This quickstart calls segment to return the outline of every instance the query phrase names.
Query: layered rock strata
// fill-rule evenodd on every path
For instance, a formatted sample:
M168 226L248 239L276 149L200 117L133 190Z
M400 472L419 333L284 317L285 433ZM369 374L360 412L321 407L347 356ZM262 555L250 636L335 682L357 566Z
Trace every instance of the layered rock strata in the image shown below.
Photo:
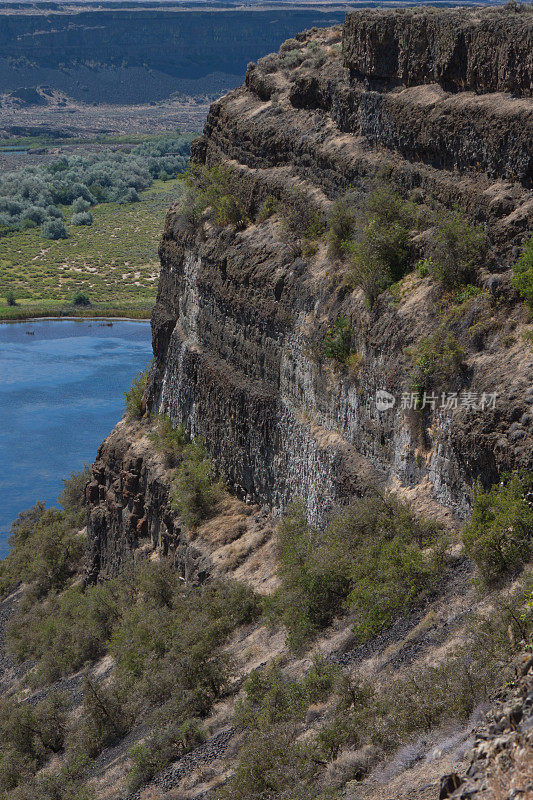
M533 466L533 360L523 335L528 316L511 283L511 267L533 220L531 58L532 13L513 10L380 10L349 13L343 28L309 31L248 68L245 85L213 104L193 157L198 164L229 166L251 222L245 229L217 226L208 211L193 232L177 208L169 211L161 244L161 280L152 320L154 357L147 398L150 410L169 414L175 423L183 422L192 437L204 437L210 455L237 495L281 510L295 497L303 498L309 518L320 525L334 505L378 486L394 489L422 504L441 503L463 518L468 515L474 481L490 485L506 470ZM460 202L472 220L486 224L491 250L478 280L483 291L464 303L449 303L434 282L413 272L369 310L361 293L346 282L346 265L330 258L325 241L303 253L277 214L262 222L256 217L265 198L300 198L324 211L347 190L362 195L372 179L383 174L425 213ZM465 366L460 377L438 387L436 398L420 413L407 408L412 389L412 346L442 329L443 323L465 349ZM340 318L348 320L352 330L351 357L343 367L324 356L326 331ZM91 515L90 534L108 542L121 537L121 520L98 527L109 501L100 489ZM394 406L381 411L375 403L379 389L394 396ZM412 252L424 255L424 235L413 235ZM441 397L458 391L457 406L442 407Z

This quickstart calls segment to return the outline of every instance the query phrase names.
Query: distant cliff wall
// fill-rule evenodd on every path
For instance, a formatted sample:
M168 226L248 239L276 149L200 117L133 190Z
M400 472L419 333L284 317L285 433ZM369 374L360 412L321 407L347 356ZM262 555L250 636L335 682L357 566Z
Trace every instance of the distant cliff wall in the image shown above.
M0 13L0 92L15 90L22 86L49 85L76 99L88 102L133 104L160 100L175 92L187 94L219 93L237 85L248 61L277 48L283 40L300 30L316 25L328 25L342 20L342 12L325 9L311 9L284 7L282 11L261 8L233 9L227 8L173 9L157 7L85 9L83 5L61 9L10 9L8 13Z

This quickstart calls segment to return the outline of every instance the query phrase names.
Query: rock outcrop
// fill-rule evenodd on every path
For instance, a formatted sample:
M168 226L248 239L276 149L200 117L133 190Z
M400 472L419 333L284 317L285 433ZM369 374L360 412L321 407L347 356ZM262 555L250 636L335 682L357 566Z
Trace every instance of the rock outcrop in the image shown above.
M523 655L517 667L518 675L516 681L504 691L504 696L489 714L486 723L476 736L470 765L464 778L452 775L443 778L440 795L441 800L448 798L452 800L511 800L533 796L533 656L529 653Z
M522 8L499 10L387 10L352 12L342 28L309 31L247 69L246 84L212 105L202 138L193 146L195 163L230 167L251 225L218 227L208 213L194 232L185 225L178 208L169 211L160 250L161 270L158 299L152 317L154 358L147 398L152 411L167 413L194 437L204 437L211 457L234 491L244 499L282 509L292 498L302 497L310 520L320 524L334 505L377 486L392 488L422 504L441 504L462 518L469 514L471 486L478 480L488 487L506 470L533 466L533 355L522 334L528 317L511 282L511 267L533 219L531 60L532 13ZM395 291L383 293L370 311L361 292L346 285L346 266L330 258L324 241L312 252L302 251L277 216L261 221L257 214L265 198L310 204L324 212L348 189L361 196L374 178L384 174L425 213L434 204L450 208L459 201L473 220L486 224L491 250L478 282L482 291L464 302L449 303L432 280L411 272ZM461 376L435 388L435 396L422 413L412 411L412 359L408 348L442 330L444 324L466 350ZM141 517L134 508L137 489L132 489L127 527L106 491L123 468L109 463L105 481L96 474L89 534L120 555L119 539L133 542L152 505L148 497ZM350 365L339 366L323 354L326 331L342 317L352 328ZM375 394L382 389L394 398L394 406L378 408ZM414 253L424 254L424 236L412 236ZM458 392L457 407L440 402L452 392ZM134 474L143 474L144 465L135 465Z

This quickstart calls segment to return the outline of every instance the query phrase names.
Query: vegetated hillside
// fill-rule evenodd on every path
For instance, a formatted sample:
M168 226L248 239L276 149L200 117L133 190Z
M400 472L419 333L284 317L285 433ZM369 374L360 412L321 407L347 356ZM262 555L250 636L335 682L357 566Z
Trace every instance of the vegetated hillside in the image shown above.
M58 514L36 506L13 525L13 553L1 569L7 650L2 681L9 700L0 706L3 743L0 782L5 798L71 798L255 800L437 800L452 796L496 800L530 794L532 777L531 704L533 482L531 302L533 253L530 154L532 104L520 54L533 30L530 10L513 6L503 10L362 11L349 14L344 27L310 31L248 68L246 84L213 105L202 137L195 145L184 198L169 211L160 248L161 278L152 320L154 363L127 392L125 417L101 446L91 474L70 479ZM82 493L89 505L86 531L80 532ZM484 729L483 714L493 706L494 722Z
M0 92L9 92L23 87L50 86L73 98L91 103L139 103L159 100L177 91L187 95L219 94L238 84L249 60L277 48L284 39L300 30L319 24L331 24L342 21L342 12L324 7L297 8L285 3L279 10L255 7L244 10L203 8L197 9L130 7L86 10L83 5L60 9L13 8L0 16Z

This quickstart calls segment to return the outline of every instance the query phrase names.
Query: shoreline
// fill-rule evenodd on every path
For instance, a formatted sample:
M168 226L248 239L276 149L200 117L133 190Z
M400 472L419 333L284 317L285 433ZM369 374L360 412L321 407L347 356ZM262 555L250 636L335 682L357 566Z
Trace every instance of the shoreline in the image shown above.
M8 323L42 319L120 319L136 321L150 321L152 310L156 302L155 297L153 301L143 305L119 306L108 306L97 304L91 307L84 307L76 308L69 304L64 306L58 305L44 306L39 309L39 305L30 304L14 307L12 313L6 313L6 308L0 309L0 323Z
M68 316L52 316L32 317L10 318L0 319L0 323L15 324L45 321L106 321L117 322L124 321L142 323L150 323L150 318L109 316Z

